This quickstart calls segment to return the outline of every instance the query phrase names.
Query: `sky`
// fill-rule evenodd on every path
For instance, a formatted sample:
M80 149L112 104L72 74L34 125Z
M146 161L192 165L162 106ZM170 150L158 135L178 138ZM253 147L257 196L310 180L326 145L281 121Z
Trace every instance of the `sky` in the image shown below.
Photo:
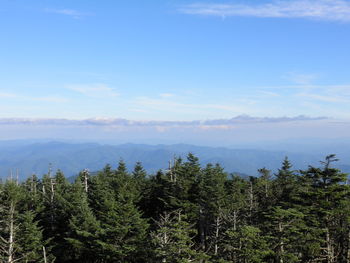
M275 138L277 133L283 133L285 138L294 136L297 130L298 136L312 136L311 128L322 130L315 135L338 137L346 136L350 121L350 78L349 71L350 51L350 0L233 0L229 1L181 0L120 1L104 0L99 1L83 0L2 0L0 6L0 113L0 139L31 137L38 133L30 130L35 126L47 125L39 120L53 120L50 125L67 127L54 121L61 118L70 121L91 119L99 121L121 119L131 122L135 133L143 129L148 134L164 132L170 129L185 129L193 137L197 131L216 130L203 136L203 141L223 130L231 137L242 127L256 131L248 136L240 136L248 139L261 135L261 124L270 127L270 131L264 130L265 136L275 130L274 134L262 137ZM119 122L109 125L103 124L103 129L132 129ZM39 136L61 136L48 132ZM152 131L144 128L145 124L154 127ZM207 120L218 121L208 125ZM23 125L23 119L29 120Z

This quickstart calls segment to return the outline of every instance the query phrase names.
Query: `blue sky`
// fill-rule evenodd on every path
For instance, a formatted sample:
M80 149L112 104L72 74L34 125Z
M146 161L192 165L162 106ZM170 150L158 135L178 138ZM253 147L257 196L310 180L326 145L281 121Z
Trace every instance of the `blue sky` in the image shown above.
M0 118L55 118L76 119L99 118L124 118L130 120L183 121L215 119L227 119L240 115L277 118L283 116L292 117L302 115L313 117L324 116L334 119L348 120L350 115L350 78L349 71L350 51L350 0L301 0L267 1L256 0L208 1L168 0L139 1L35 0L2 1L0 8Z

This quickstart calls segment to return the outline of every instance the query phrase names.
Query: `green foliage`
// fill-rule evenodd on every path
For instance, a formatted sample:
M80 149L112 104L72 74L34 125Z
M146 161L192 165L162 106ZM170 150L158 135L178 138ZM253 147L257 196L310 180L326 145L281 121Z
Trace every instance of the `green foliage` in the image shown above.
M196 232L185 219L185 216L181 213L181 209L173 212L164 214L160 216L160 219L156 223L157 227L156 231L152 233L152 240L155 247L154 251L156 258L157 262L185 263L196 262L200 262L207 258L204 254L196 251L194 247L195 245L193 238L195 236Z
M35 215L33 211L25 211L20 217L20 223L18 233L18 239L19 253L21 254L22 258L21 262L33 263L36 262L44 262L43 257L43 247L46 246L46 242L43 241L43 237L42 230L39 226L37 221L35 221Z
M204 263L260 263L327 262L350 262L350 189L347 183L347 175L330 166L337 160L334 155L328 155L319 168L311 166L303 171L294 171L287 157L276 174L265 168L259 169L259 177L242 178L238 176L228 176L220 164L201 167L197 157L190 153L186 160L175 158L166 170L160 170L154 175L148 175L140 163L136 163L133 172L129 172L121 159L115 171L108 165L96 175L90 176L86 170L81 172L74 183L69 183L61 171L53 175L51 171L40 179L34 175L21 184L13 179L0 183L0 262L15 263L53 262L122 263L154 262L185 263L193 262Z
M96 243L98 239L98 235L100 230L100 225L92 211L89 205L88 201L88 197L84 187L81 181L77 179L77 181L72 187L72 191L70 199L71 213L71 217L69 221L69 232L66 239L70 246L69 250L71 254L71 258L76 262L95 262L97 258L96 255L96 250L97 248Z
M137 262L143 249L147 232L148 225L146 220L142 218L142 214L136 205L138 195L136 185L133 181L132 177L128 174L124 164L121 160L117 170L113 173L108 169L99 175L95 183L94 192L96 216L100 223L98 238L96 241L98 257L104 262Z
M232 260L234 262L250 262L255 263L266 262L266 260L272 253L269 247L267 242L267 238L263 236L261 231L259 228L252 226L242 226L237 231L230 229L226 232L225 251L227 255L228 260Z

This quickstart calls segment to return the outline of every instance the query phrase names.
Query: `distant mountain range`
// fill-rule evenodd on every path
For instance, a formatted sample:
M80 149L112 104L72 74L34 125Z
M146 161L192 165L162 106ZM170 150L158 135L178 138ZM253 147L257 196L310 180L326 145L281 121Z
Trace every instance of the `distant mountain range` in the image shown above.
M62 170L67 176L73 176L83 169L87 168L91 171L96 171L102 169L107 163L115 167L122 158L126 163L128 168L131 170L137 161L141 161L144 167L149 173L153 173L160 169L165 169L168 165L168 161L173 159L176 156L184 158L190 152L194 154L199 158L202 165L209 163L218 163L224 167L227 172L257 176L257 169L264 167L276 172L286 155L293 164L294 169L305 169L309 165L319 165L319 161L324 159L325 155L320 153L302 153L283 151L276 151L256 149L235 149L220 147L206 147L183 144L167 145L153 145L133 144L111 145L103 145L95 143L81 143L47 142L34 143L29 141L14 141L10 142L2 141L0 144L0 177L5 178L9 176L11 169L14 173L18 168L20 178L23 179L34 173L40 176L47 173L50 163L54 171L58 169ZM350 172L350 160L343 160L336 165L345 172ZM350 149L346 151L342 149L343 156L350 156Z

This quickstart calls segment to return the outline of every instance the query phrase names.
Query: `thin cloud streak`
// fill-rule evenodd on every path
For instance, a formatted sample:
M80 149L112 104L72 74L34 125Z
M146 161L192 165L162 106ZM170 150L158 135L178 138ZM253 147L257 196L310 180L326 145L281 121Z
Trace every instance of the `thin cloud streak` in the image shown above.
M338 96L314 94L306 93L300 93L296 95L296 96L305 98L313 100L326 102L333 103L350 103L350 98L349 98Z
M67 16L71 17L75 19L81 19L83 17L92 15L90 13L86 13L80 12L76 10L72 9L57 9L47 8L46 7L45 12L50 13L58 14Z
M30 100L44 102L63 103L65 103L69 101L69 99L64 97L58 96L48 96L46 97L35 97L29 98Z
M0 92L0 98L16 98L17 96L17 95L12 93Z
M74 91L86 96L91 97L95 97L99 98L104 97L108 98L109 97L115 97L119 96L119 93L118 93L112 88L104 84L86 84L88 85L80 84L74 84L72 85L67 85L66 88L70 90Z
M124 127L154 127L161 128L159 127L168 128L174 127L193 128L204 128L202 127L211 128L233 128L238 125L253 124L285 123L296 122L308 122L328 120L330 119L326 117L310 117L301 115L294 117L254 117L247 115L241 115L228 119L199 120L189 121L138 121L116 118L95 118L78 120L66 119L59 119L49 118L45 119L41 118L0 118L0 125L32 125L45 126L49 125L60 126L91 126L95 127L102 126L111 127L115 126Z
M239 113L245 110L249 109L238 106L227 105L221 104L208 104L204 103L202 104L188 103L184 103L175 101L168 99L156 99L145 97L138 97L135 102L138 106L155 110L158 110L174 112L190 112L198 110L202 111L203 110L218 110L229 111L233 113Z
M288 1L274 1L269 3L261 4L205 4L200 3L187 5L179 9L179 11L186 14L197 15L217 16L221 17L238 16L265 18L301 18L322 20L344 22L350 22L350 2L345 0L290 0Z
M69 98L61 96L54 95L46 96L42 96L36 97L32 96L28 96L20 94L4 92L0 92L0 98L2 98L12 100L28 101L47 102L60 103L64 103L69 101Z

